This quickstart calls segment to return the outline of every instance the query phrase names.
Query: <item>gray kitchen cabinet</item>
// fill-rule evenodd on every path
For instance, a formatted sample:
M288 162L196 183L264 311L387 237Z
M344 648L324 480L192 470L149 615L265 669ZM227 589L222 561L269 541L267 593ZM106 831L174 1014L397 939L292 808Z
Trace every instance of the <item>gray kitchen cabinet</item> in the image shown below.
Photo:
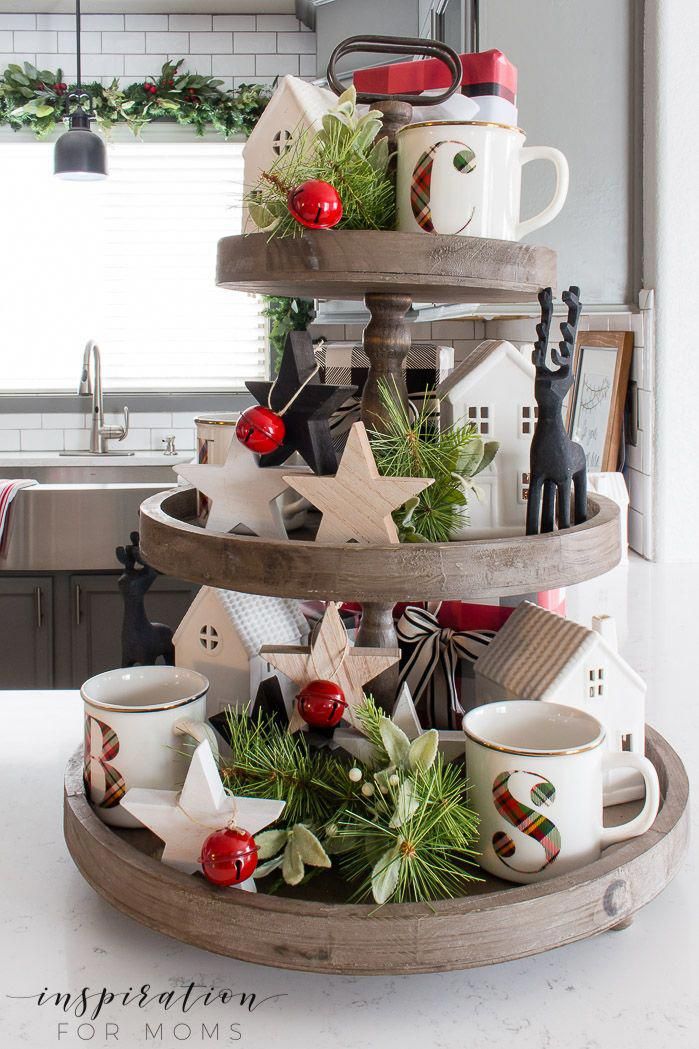
M51 576L16 577L3 575L0 579L0 689L40 689L53 687L54 676L53 667L53 582Z
M89 677L121 665L121 634L123 614L123 605L117 582L118 574L80 574L72 574L69 579L70 615L70 687L77 687ZM145 607L151 621L164 623L175 629L190 605L197 588L186 582L160 576L145 597Z

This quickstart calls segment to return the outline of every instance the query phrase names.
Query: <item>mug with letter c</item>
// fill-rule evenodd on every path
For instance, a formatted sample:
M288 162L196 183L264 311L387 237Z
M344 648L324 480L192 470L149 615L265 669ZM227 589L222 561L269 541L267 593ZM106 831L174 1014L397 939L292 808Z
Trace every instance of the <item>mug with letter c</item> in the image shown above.
M660 802L658 775L649 759L629 752L611 752L604 747L605 731L599 720L578 709L532 700L513 700L489 703L469 711L462 721L466 739L466 770L470 785L470 803L479 816L480 866L490 873L511 882L530 883L561 875L596 860L606 846L644 834L655 820ZM603 785L607 770L625 767L640 771L645 783L645 799L641 812L620 826L603 826Z
M215 733L206 722L206 698L210 682L194 670L169 666L137 666L102 673L86 681L81 690L84 706L84 749L83 770L86 793L98 816L107 824L122 827L140 827L140 823L120 806L120 801L129 788L138 787L169 790L178 789L185 779L188 763L183 736L190 736L198 742L208 739L216 755L218 751Z
M569 172L565 156L553 147L525 147L525 132L513 126L479 121L430 121L406 126L399 131L397 141L397 229L401 231L484 237L516 241L553 220L562 209L568 192ZM535 160L547 160L555 166L556 184L552 199L537 215L520 220L522 166Z

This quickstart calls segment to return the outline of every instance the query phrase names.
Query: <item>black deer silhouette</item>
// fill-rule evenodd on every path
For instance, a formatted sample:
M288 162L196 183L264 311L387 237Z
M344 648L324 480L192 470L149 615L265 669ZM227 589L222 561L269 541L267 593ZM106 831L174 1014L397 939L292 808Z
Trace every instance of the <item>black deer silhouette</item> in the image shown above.
M582 446L572 441L566 431L562 416L562 403L573 382L573 353L581 308L579 287L572 286L561 295L568 310L567 318L560 327L563 338L558 347L552 349L551 359L555 369L546 365L547 348L553 313L552 288L542 289L538 296L541 307L541 321L537 326L537 339L532 356L536 370L535 397L538 407L538 419L531 446L526 534L552 532L556 526L561 529L571 526L571 485L574 486L574 522L578 524L586 520L587 485L585 455Z
M146 613L144 601L145 595L159 574L142 560L139 547L139 532L131 532L129 546L116 548L117 559L123 564L125 569L117 582L125 604L122 631L122 667L140 665L154 665L161 655L166 665L174 665L174 647L172 641L173 632L170 627L159 623L151 623Z

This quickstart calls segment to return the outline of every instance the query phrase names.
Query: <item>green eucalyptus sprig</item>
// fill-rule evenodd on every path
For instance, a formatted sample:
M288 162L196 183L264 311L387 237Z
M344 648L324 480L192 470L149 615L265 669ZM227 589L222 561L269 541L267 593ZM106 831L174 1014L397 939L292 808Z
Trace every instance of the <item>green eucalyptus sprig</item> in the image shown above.
M227 136L250 133L269 101L269 90L257 84L243 85L231 91L220 90L224 81L179 70L184 59L163 64L159 74L121 88L117 79L107 86L95 82L81 85L80 92L90 97L97 124L106 132L118 123L124 123L137 135L145 125L155 121L169 120L194 127L199 135L210 129ZM26 61L23 65L10 64L0 76L0 124L7 124L14 129L29 128L39 137L49 135L79 105L85 104L69 97L76 91L76 85L64 82L62 70L41 70Z

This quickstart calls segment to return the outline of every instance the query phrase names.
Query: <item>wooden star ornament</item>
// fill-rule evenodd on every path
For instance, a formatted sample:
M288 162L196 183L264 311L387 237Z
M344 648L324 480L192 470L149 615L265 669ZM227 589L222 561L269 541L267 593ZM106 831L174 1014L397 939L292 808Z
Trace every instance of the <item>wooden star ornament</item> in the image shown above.
M270 664L297 684L300 689L315 680L323 679L335 681L343 691L347 705L344 717L359 731L364 732L355 710L365 700L363 686L400 661L400 650L358 647L350 644L336 604L329 603L317 632L309 646L263 646L260 652ZM289 723L288 732L293 733L306 726L295 702Z
M234 438L231 445L224 465L193 464L179 464L172 469L211 500L212 505L205 529L228 532L242 525L258 536L266 538L287 538L282 512L276 499L289 487L285 477L295 476L294 471L304 474L309 472L307 467L260 470L258 458Z
M288 475L284 479L301 495L310 501L323 515L315 540L321 543L342 543L352 540L364 544L397 544L399 540L397 529L392 517L392 512L433 483L433 478L386 477L379 475L364 424L358 421L351 428L337 473L332 477L319 477L308 475L299 478Z
M215 830L221 829L232 823L254 835L278 819L285 805L284 801L235 797L230 796L224 789L209 741L203 741L196 748L181 792L131 787L120 802L123 807L164 842L162 862L185 873L191 874L201 869L199 859L204 841ZM251 878L235 887L255 891L254 882Z

